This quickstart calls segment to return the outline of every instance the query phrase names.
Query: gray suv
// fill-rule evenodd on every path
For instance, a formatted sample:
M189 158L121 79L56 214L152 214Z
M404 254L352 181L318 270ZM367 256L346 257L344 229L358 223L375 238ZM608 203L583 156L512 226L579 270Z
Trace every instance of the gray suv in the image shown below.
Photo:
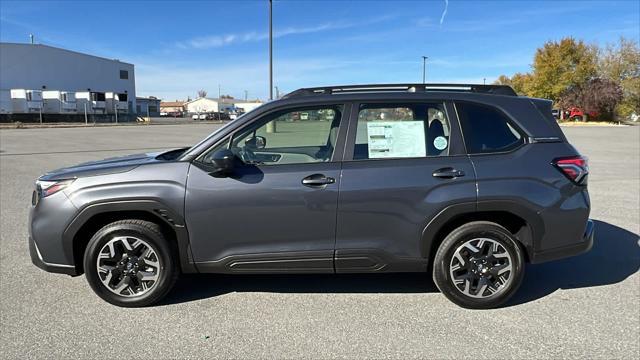
M180 273L260 274L265 273L336 273L431 272L438 288L453 302L466 308L492 308L505 303L517 290L523 278L525 263L537 263L583 253L591 247L594 233L587 187L588 162L570 145L552 115L551 101L517 96L510 87L487 85L407 84L323 87L297 90L230 122L193 147L158 153L133 155L87 163L47 173L37 180L30 213L29 243L32 262L46 271L77 275L84 273L91 287L103 299L118 306L144 306L157 302L169 292Z

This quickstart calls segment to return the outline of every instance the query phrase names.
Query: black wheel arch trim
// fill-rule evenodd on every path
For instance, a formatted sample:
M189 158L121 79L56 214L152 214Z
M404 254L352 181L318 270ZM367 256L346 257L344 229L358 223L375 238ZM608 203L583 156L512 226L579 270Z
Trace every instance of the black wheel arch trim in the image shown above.
M148 213L152 216L160 219L175 232L180 266L183 273L195 273L197 270L194 264L190 246L188 233L184 219L166 205L155 199L136 199L134 200L124 200L104 202L90 204L82 208L66 228L62 237L64 251L72 259L74 259L74 238L78 232L86 223L90 219L97 215L106 213L122 211L140 211ZM75 264L76 268L80 264Z
M516 216L524 220L530 230L531 234L526 238L517 237L523 247L524 247L529 259L534 258L536 240L543 237L545 230L544 224L540 216L536 211L516 202L507 200L483 200L476 202L469 202L450 205L441 210L436 216L432 218L424 228L421 235L420 251L423 258L430 259L432 252L432 245L437 235L452 219L467 215L472 215L487 212L506 212Z

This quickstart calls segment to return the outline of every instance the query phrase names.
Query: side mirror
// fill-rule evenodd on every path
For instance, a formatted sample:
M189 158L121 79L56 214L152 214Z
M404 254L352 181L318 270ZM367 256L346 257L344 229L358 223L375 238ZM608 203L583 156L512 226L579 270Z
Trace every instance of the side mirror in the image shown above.
M223 149L215 152L211 158L216 170L212 172L212 175L221 176L227 175L232 172L236 162L236 156L231 150L227 149Z
M264 149L266 146L266 138L262 136L255 136L251 138L250 138L245 141L245 147L246 147L252 150Z

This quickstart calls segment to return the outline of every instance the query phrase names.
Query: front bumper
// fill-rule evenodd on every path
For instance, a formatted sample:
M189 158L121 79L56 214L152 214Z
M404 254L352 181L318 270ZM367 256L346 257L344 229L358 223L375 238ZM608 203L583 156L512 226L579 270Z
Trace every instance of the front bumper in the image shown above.
M29 237L29 246L30 256L33 264L43 270L48 272L65 274L73 276L77 276L78 272L74 265L58 264L48 263L44 261L35 242L32 237Z
M595 234L594 223L590 218L587 223L583 237L579 243L535 253L531 261L533 263L540 263L560 259L577 255L587 252L592 248Z

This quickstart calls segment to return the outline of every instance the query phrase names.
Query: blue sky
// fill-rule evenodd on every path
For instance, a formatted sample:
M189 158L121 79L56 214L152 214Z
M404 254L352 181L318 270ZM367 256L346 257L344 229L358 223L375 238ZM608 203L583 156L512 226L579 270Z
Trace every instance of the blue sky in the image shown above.
M491 82L500 75L528 71L536 48L548 41L570 36L601 45L623 36L638 41L640 29L640 1L601 2L597 1L433 1L274 1L274 84L284 93L300 87L336 84L422 82L422 55L428 56L427 82ZM62 1L10 1L0 0L0 40L4 42L28 42L30 32L36 36L36 42L134 63L136 67L136 86L138 95L153 95L168 100L193 98L199 88L207 90L210 96L216 96L219 83L223 93L243 98L245 89L251 98L268 96L268 1Z

